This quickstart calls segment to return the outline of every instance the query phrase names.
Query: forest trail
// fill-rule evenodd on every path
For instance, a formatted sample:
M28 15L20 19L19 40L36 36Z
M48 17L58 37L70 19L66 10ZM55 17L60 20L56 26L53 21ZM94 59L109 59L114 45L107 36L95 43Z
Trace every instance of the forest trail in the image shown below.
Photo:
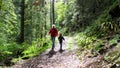
M57 37L56 39L57 43L56 41L55 50L55 52L53 56L49 56L48 54L50 50L49 48L46 52L45 52L38 56L26 61L23 61L23 60L16 64L17 65L12 66L12 68L81 68L79 66L80 62L79 58L76 53L78 47L77 46L74 39L72 38L74 37L65 37L65 41L63 43L63 50L65 50L61 53L59 52L59 48L60 46L58 41L57 41Z

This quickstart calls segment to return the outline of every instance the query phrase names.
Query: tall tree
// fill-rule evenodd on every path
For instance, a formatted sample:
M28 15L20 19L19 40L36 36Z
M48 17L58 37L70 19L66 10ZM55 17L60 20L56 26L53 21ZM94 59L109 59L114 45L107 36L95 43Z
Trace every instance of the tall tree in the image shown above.
M51 0L50 1L50 27L52 27L52 4Z
M24 20L25 8L25 0L22 0L21 3L21 27L20 38L20 42L23 43L24 41Z
M52 0L52 24L55 24L54 13L54 0Z
M120 6L120 0L118 0L119 8Z
M1 7L2 3L2 0L0 0L0 11L1 9L2 5Z

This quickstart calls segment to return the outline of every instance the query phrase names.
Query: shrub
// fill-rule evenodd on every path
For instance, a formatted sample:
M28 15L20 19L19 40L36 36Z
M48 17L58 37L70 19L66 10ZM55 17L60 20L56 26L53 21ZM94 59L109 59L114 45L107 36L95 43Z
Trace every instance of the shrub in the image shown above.
M22 49L22 46L19 45L13 42L6 44L0 46L0 61L1 61L8 57L16 57L17 56L17 52L21 49Z
M119 40L120 35L115 35L114 38L109 41L110 46L111 45L117 43L118 38Z
M89 37L84 34L85 33L80 33L78 37L77 35L77 40L79 41L77 41L79 46L83 47L90 44L91 43L97 38L95 37Z
M97 41L94 45L94 50L98 52L98 51L102 49L104 45L102 41Z
M43 52L44 51L49 48L50 43L51 42L46 39L42 39L44 38L40 39L37 39L37 41L33 41L32 44L33 45L31 45L25 49L22 53L23 54L25 55L21 58L30 58L34 56L36 56ZM47 41L46 42L46 40L47 40Z

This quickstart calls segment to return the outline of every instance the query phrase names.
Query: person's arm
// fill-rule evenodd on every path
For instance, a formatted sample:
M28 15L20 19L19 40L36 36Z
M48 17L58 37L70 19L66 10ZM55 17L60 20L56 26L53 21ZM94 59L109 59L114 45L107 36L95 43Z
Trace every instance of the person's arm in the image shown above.
M60 40L60 36L59 35L58 40Z
M63 40L65 40L63 36L62 35Z

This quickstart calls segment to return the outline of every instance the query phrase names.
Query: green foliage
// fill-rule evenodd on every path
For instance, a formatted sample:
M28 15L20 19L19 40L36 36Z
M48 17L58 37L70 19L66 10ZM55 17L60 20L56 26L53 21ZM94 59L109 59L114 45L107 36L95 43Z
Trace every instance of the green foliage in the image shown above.
M68 37L69 33L65 33L67 30L67 28L63 28L62 30L59 30L59 33L62 33L63 35L67 35Z
M20 32L20 21L21 19L20 14L21 8L20 10L21 0L0 0L0 61L4 60L9 57L16 58L26 56L28 57L32 55L33 56L40 54L42 52L47 49L50 43L48 40L42 38L46 37L47 26L48 27L50 22L46 23L46 19L48 21L47 11L48 7L39 5L40 6L36 6L32 5L33 1L34 0L26 0L25 3L25 32L24 30L25 34L24 33L25 37L25 43L21 44L15 43L18 42L20 35L19 36ZM43 39L38 39L41 38Z
M85 31L84 31L87 36L96 36L97 38L101 38L101 37L110 35L111 34L115 34L117 31L119 34L119 29L120 31L119 26L120 26L119 17L116 21L112 21L112 19L110 15L109 16L109 11L110 11L112 7L113 9L113 6L117 5L116 2L116 1L111 4L113 5L107 6L107 9L106 7L102 13L101 11L101 14L92 22L94 23L90 25L92 26L88 26Z
M104 45L102 41L98 41L94 44L94 48L92 48L96 51L94 52L97 52L102 49Z
M19 32L18 33L19 29L18 31L19 27L19 23L16 22L17 18L17 15L15 13L15 7L13 3L13 0L0 0L0 61L1 61L7 58L7 57L14 56L18 53L16 53L19 49L20 48L22 47L19 47L19 45L12 41L16 41L16 38Z
M120 23L117 21L112 21L111 17L110 16L110 15L103 14L101 15L105 15L100 17L100 19L101 17L100 22L97 22L101 24L101 29L105 32L107 32L109 34L113 32L118 32Z
M114 6L117 1L113 0L107 0L103 1L99 0L100 1L95 0L89 1L91 0L74 0L76 1L70 0L68 4L64 6L66 6L66 11L64 7L63 9L61 8L57 10L61 10L56 12L64 11L61 13L60 14L57 18L57 23L58 22L59 22L66 26L67 30L66 33L75 31L83 31L87 28L86 27L92 24L97 23L93 26L95 27L91 27L91 28L90 32L92 29L93 28L94 28L93 32L92 31L91 34L92 36L92 32L93 33L97 35L99 36L97 37L101 37L103 34L104 31L106 34L106 30L109 34L109 31L111 30L105 29L109 27L109 29L111 29L115 31L118 30L118 27L116 27L119 23L118 24L114 24L114 22L110 22L111 20L111 16L110 18L109 12L112 7L114 7L113 4ZM64 5L64 4L62 5L61 3L60 7L63 7ZM59 19L61 20L58 21L58 19ZM59 1L58 4L60 3ZM100 34L99 32L100 30ZM63 16L64 15L66 16Z
M109 41L110 46L111 45L117 43L118 38L119 40L120 35L115 35L114 38Z
M43 6L40 5L36 6L31 4L35 1L31 0L26 0L25 3L25 35L25 42L27 42L20 45L20 44L15 43L16 39L19 39L20 27L20 0L0 0L0 62L8 57L15 57L13 58L20 57L24 58L27 57L31 57L36 56L40 54L48 48L50 44L51 44L49 40L43 37L46 37L46 32L50 26L49 25L49 14L48 8L49 2L46 1L47 5L46 4ZM84 31L75 37L80 47L85 49L86 50L93 50L98 51L101 49L102 49L103 42L100 40L101 41L97 41L95 40L104 36L109 36L107 35L113 33L118 32L119 34L120 28L120 18L116 18L118 19L115 21L111 21L111 16L109 15L109 11L114 8L117 4L117 1L115 0L73 0L69 0L68 4L63 4L60 0L54 5L56 5L55 10L56 10L55 15L56 13L56 23L58 28L60 26L65 29L61 30L61 33L74 33L74 31ZM115 36L112 40L109 41L110 45L116 43L119 36ZM65 26L66 28L63 27Z
M17 17L14 10L15 8L12 0L5 0L7 1L2 0L2 6L1 4L2 9L0 11L1 12L0 15L0 33L1 31L0 36L2 39L0 39L0 43L13 41L14 40L15 42L15 37L17 36L18 32L17 33L18 29L18 25L20 25L16 22L17 18ZM0 45L2 45L1 43Z
M46 21L48 21L48 20L47 16L48 18L47 13L48 7L45 6L47 5L41 6L42 5L34 6L36 5L31 5L31 3L35 1L32 0L30 1L26 1L26 4L27 8L25 10L26 14L25 12L25 41L29 43L32 43L32 41L36 41L37 38L40 38L45 37L48 25Z
M18 58L19 60L19 57L26 58L24 57L29 57L30 58L34 56L38 55L47 49L48 49L50 44L51 44L49 39L48 39L42 38L44 39L37 39L37 41L33 41L31 45L27 43L23 43L22 45L18 45L17 43L13 42L5 44L0 46L0 61L1 61L7 58L7 57Z
M60 22L60 23L64 20L65 16L65 11L67 8L66 9L67 5L66 5L61 2L57 2L56 5L56 9L57 17L56 22Z
M119 51L113 51L105 55L104 59L108 61L108 62L112 62L113 64L112 60L119 54ZM119 62L119 59L118 60Z
M50 42L49 40L45 39L41 38L43 39L37 39L37 41L33 41L31 46L27 47L22 53L25 55L21 58L29 57L30 58L38 55L44 51L49 48Z
M120 46L119 45L116 47L117 49L113 51L111 51L104 56L104 59L110 63L114 63L120 65L120 57L119 59L120 55L120 50L119 52Z
M75 9L72 9L73 7L74 0L68 0L70 1L66 4L65 4L59 0L55 5L56 5L55 10L56 10L55 14L56 14L55 18L56 16L56 22L55 20L56 24L60 27L58 28L64 28L62 27L66 25L66 23L72 23L71 22L71 20L73 12L71 12ZM68 24L67 27L71 26ZM67 18L68 17L70 18Z
M77 41L80 47L89 46L89 44L93 43L93 41L97 38L93 37L89 37L84 34L85 33L80 33L77 37L76 35Z
M99 38L105 35L105 34L102 30L100 26L96 23L94 24L90 25L92 26L87 27L85 31L83 32L88 36L94 36L98 38Z
M9 43L8 43L0 46L0 61L1 61L7 58L8 57L13 57L11 56L16 57L18 51L22 49L22 46L19 45L13 42Z
M118 32L120 24L120 22L117 21L119 20L112 20L111 16L109 14L110 10L114 8L117 4L117 1L113 2L113 4L104 10L104 11L99 17L96 22L99 23L102 30L107 33L110 34L114 32Z

